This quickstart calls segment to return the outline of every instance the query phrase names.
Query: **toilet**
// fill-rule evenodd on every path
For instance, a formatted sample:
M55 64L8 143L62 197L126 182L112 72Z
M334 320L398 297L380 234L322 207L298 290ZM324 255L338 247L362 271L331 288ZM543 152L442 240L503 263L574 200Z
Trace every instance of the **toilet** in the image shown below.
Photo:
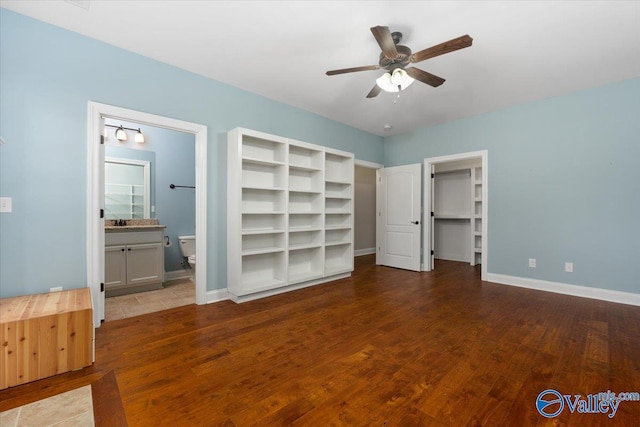
M195 282L196 264L196 240L195 235L190 235L188 236L178 236L179 243L182 256L187 258L189 264L193 271L193 275L191 280Z

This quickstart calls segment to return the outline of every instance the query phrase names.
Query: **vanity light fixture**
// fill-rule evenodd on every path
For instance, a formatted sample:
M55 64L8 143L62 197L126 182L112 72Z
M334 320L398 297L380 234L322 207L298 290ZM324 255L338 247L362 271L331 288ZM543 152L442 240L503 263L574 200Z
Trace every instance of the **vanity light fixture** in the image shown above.
M127 135L122 126L120 126L115 132L115 134L116 138L120 141L126 141L127 139Z
M140 143L144 143L145 141L144 136L141 132L139 128L137 132L135 135L135 142Z
M138 129L125 127L121 125L119 126L115 125L105 124L105 139L107 134L106 127L116 128L115 135L119 142L126 141L128 138L125 130L135 131L136 133L134 138L135 142L139 143L143 143L146 141L139 127Z

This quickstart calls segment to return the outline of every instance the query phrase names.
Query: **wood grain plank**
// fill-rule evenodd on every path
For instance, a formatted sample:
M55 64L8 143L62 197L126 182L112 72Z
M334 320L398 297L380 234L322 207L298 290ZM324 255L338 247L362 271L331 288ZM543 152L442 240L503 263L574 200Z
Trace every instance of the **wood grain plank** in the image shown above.
M371 256L357 257L354 277L239 305L228 301L202 306L192 305L103 324L96 332L96 365L0 392L0 410L16 406L29 399L114 372L128 424L139 426L176 425L238 426L243 425L402 425L599 425L604 417L564 413L552 420L545 419L535 410L535 398L547 387L563 392L634 391L640 383L640 307L597 301L482 282L479 268L460 263L437 261L435 271L418 273L377 266ZM640 403L622 402L612 425L635 425L640 417Z

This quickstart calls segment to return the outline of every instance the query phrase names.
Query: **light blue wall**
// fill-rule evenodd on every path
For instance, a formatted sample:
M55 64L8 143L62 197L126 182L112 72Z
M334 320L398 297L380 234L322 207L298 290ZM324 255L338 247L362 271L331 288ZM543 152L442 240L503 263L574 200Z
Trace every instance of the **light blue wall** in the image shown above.
M169 272L184 269L181 264L184 260L180 252L178 236L195 234L195 189L181 188L170 189L169 184L188 186L195 186L195 135L151 126L145 126L123 121L109 121L108 123L135 129L140 128L145 138L145 144L136 143L133 137L136 132L128 132L129 138L123 143L118 142L114 136L114 129L110 128L109 138L106 143L106 155L113 153L120 157L139 159L143 159L145 153L152 153L154 158L152 165L152 200L156 208L156 213L151 216L158 218L161 224L166 226L165 233L171 240L174 245L165 248L165 271Z
M382 138L327 119L229 86L0 8L0 132L6 143L0 147L0 195L13 197L14 214L0 214L0 298L47 291L52 287L76 288L86 286L87 128L87 101L93 101L207 125L209 134L208 237L208 290L226 287L226 131L240 126L354 152L358 159L383 163L383 143Z
M489 154L489 272L635 293L640 292L640 78L549 99L422 129L385 139L385 166L415 163L417 159L487 149ZM574 273L564 273L565 261L574 262ZM528 269L528 258L537 258L537 269Z

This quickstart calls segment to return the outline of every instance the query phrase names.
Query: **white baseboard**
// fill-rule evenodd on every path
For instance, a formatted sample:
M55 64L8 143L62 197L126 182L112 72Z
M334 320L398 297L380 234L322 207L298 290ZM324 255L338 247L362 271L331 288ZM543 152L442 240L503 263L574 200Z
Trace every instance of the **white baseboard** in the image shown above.
M165 272L164 277L164 281L179 280L177 279L191 278L192 276L192 270L190 269L180 269L182 270L178 270L167 272Z
M207 304L221 301L228 300L229 296L227 288L223 288L225 289L211 290L213 291L207 291L206 296L206 302Z
M375 246L371 248L369 248L354 250L354 255L355 257L360 256L371 254L375 254L376 252Z
M554 282L492 273L487 273L487 281L502 284L538 290L575 296L631 305L640 306L640 294L591 287Z

